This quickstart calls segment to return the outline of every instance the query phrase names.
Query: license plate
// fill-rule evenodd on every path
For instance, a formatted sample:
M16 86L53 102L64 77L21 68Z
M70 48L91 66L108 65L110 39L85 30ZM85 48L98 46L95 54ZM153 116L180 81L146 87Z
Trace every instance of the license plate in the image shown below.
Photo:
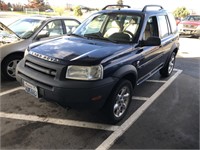
M37 99L38 97L38 90L36 86L32 85L32 84L25 81L24 82L25 91L30 94L36 97Z

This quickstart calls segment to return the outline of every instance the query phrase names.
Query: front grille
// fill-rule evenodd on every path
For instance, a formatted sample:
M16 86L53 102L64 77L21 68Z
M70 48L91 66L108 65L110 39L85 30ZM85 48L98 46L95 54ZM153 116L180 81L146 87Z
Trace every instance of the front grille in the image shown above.
M28 81L32 83L37 83L37 87L41 87L50 91L53 91L53 86L46 84L42 82L39 82L37 79L37 81L32 78L31 78L23 73L19 71L18 70L18 75L22 78L24 79L22 80Z
M194 25L184 24L183 26L186 28L195 29L198 27Z
M27 67L34 70L44 74L48 75L52 77L55 77L56 75L56 70L42 66L38 64L36 64L27 60L26 59L25 66L26 67Z

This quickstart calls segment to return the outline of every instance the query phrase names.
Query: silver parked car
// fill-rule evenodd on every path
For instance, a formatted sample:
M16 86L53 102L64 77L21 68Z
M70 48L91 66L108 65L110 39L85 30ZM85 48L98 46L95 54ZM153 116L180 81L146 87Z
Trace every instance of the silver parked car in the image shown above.
M23 57L25 49L27 49L29 45L30 44L34 42L51 39L54 38L61 36L65 34L70 34L80 23L78 20L69 18L61 17L52 17L36 16L38 17L34 17L22 18L9 25L8 27L4 25L4 24L0 22L0 47L1 55L0 53L1 70L1 74L3 78L10 80L15 80L15 69L17 64Z

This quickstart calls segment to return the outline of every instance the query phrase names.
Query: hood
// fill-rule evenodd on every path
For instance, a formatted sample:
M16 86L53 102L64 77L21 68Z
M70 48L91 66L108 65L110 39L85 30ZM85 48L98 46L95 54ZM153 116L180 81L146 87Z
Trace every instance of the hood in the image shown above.
M119 44L103 41L97 40L91 39L93 40L81 38L68 36L66 37L60 38L49 41L45 43L45 42L40 43L36 45L36 44L32 45L30 49L33 52L50 57L51 57L64 61L75 64L83 64L94 65L98 64L105 58L114 54L115 53L120 52L118 51L128 49L132 46L129 44Z
M0 46L1 46L8 43L12 43L17 41L20 40L20 37L14 32L5 25L4 24L0 22Z
M186 21L181 21L180 24L191 25L196 26L200 25L200 21L190 21L184 20Z

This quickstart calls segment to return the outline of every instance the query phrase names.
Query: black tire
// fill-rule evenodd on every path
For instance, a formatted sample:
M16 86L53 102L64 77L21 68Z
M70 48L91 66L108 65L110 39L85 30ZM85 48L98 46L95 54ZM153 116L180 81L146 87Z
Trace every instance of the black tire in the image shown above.
M23 57L23 55L17 54L15 55L13 55L9 56L3 60L1 67L1 71L3 78L11 81L16 80L15 73L17 64Z
M109 99L108 100L105 106L106 117L107 116L108 116L109 122L113 124L115 124L123 119L126 114L132 98L132 94L133 90L131 82L127 80L121 80L117 85L115 89L112 92ZM120 101L119 96L121 96L121 100Z
M176 54L177 53L173 52L170 57L168 61L167 62L167 63L160 71L161 76L165 77L169 77L172 73L175 65L175 58Z

